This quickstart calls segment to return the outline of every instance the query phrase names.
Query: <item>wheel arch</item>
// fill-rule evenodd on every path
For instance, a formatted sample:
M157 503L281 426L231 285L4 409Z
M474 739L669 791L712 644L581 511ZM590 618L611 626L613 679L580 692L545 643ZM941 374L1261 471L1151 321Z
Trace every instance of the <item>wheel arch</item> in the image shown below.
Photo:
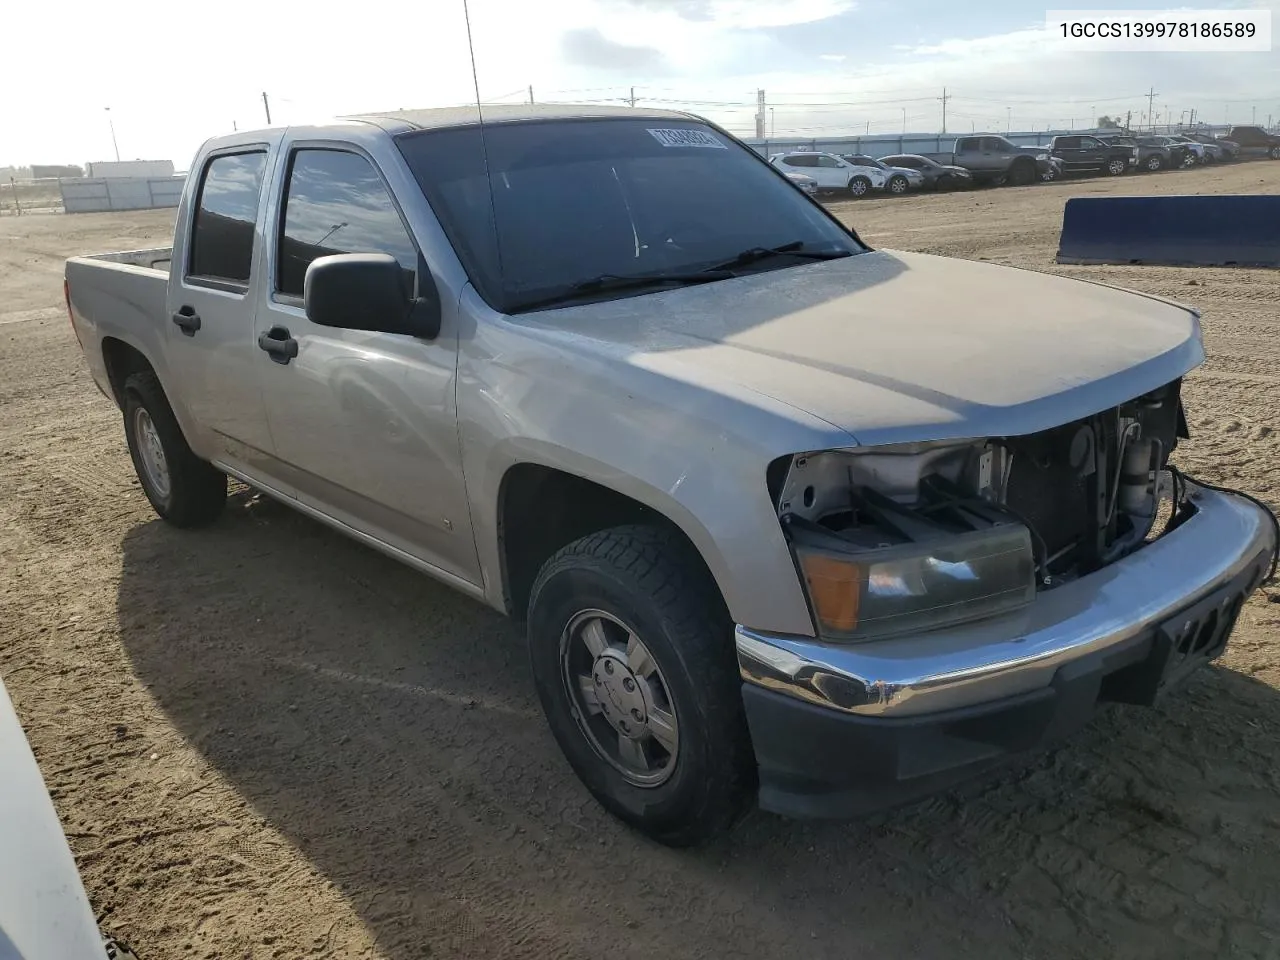
M120 338L108 335L102 338L101 347L103 361L112 394L117 406L124 409L124 386L129 377L137 373L151 373L161 380L153 364L140 349ZM163 382L160 389L164 389Z
M676 535L698 560L727 615L730 606L726 592L714 570L721 565L710 534L700 523L650 491L644 500L601 482L563 469L524 459L508 466L500 480L496 505L495 527L503 603L508 614L519 621L525 618L531 589L544 563L563 546L599 530L630 524L645 524L660 527Z

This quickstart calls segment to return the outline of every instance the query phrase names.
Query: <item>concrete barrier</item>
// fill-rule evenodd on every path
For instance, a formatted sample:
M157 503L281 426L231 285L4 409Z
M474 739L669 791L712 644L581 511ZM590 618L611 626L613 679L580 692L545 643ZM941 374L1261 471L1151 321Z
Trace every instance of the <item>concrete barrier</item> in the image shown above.
M86 178L64 179L59 181L64 211L68 213L113 211L174 207L178 205L185 182L185 177L173 177L105 178Z
M1066 200L1057 262L1067 264L1122 264L1204 266L1280 267L1280 196L1274 195L1207 196L1078 197Z

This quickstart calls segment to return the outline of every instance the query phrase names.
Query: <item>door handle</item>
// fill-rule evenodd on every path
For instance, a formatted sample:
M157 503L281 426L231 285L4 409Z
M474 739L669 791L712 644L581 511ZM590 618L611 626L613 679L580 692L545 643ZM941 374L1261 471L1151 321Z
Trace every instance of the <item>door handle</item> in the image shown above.
M185 305L172 315L172 322L179 327L185 336L192 337L201 328L201 319L192 306Z
M287 364L298 355L298 345L296 339L292 338L288 329L281 326L275 326L260 335L258 339L258 344L261 349L267 352L274 362L282 364Z

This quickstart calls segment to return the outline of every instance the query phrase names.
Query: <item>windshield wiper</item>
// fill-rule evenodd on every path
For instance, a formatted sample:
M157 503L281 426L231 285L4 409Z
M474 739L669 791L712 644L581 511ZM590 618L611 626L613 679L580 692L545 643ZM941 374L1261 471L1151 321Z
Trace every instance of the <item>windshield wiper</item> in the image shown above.
M670 284L679 285L692 285L734 278L734 274L728 270L713 268L695 272L679 272L642 275L627 275L603 274L571 284L566 290L554 295L516 305L515 310L523 311L562 303L604 292Z
M798 240L772 247L753 247L742 251L731 259L707 268L708 272L725 270L777 256L788 256L819 260L827 260L847 257L852 255L852 251L807 251L803 249L805 241Z

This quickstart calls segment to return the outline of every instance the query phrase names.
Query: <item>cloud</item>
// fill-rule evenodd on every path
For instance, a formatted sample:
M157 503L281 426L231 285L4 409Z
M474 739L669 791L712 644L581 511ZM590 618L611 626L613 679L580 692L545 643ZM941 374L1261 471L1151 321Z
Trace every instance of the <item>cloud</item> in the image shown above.
M818 58L825 61L842 62L846 59L846 55L836 54L820 54Z
M665 71L665 60L661 52L652 47L624 44L609 40L598 28L582 28L566 31L561 37L561 51L566 60L575 65L595 69L626 71L643 71L651 75Z
M732 29L749 30L788 26L822 21L852 10L856 5L856 0L624 0L628 5L654 12L672 13L687 21L714 23Z

